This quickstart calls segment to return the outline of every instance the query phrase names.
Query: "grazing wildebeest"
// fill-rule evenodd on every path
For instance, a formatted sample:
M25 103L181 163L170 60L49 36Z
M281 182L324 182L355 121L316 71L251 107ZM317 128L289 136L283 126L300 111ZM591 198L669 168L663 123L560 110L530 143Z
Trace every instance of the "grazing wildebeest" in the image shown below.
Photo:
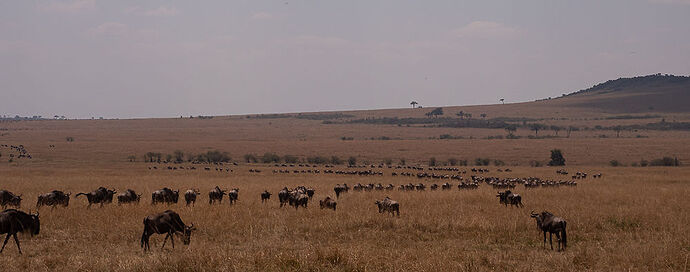
M14 209L8 209L0 212L0 234L7 234L1 249L0 250L0 254L4 249L6 244L12 235L17 246L19 253L22 254L19 242L17 236L17 232L29 232L33 236L39 234L40 228L40 221L38 212L35 214L30 214Z
M309 198L305 193L300 190L295 189L291 192L289 196L289 204L297 209L301 206L304 208L307 208Z
M329 196L327 196L324 200L320 200L319 202L321 210L322 209L326 208L333 209L334 211L336 210L337 202Z
M263 203L268 200L269 200L272 194L266 190L265 191L261 193L261 199L262 203Z
M58 205L62 205L64 207L68 207L71 193L64 194L64 192L57 190L53 190L52 192L44 194L38 195L37 205L37 209L44 205L49 206L53 208Z
M431 190L437 190L439 186L436 184L432 184L430 187Z
M498 192L497 196L495 197L499 197L499 201L500 203L505 205L506 206L510 204L512 206L520 207L524 207L524 206L521 201L521 197L519 194L515 194L510 191L511 190L507 190L503 192Z
M100 204L101 208L105 203L112 203L112 198L116 191L114 190L107 189L103 187L99 187L99 188L91 192L87 193L79 193L75 195L75 198L81 195L86 195L88 202L87 208L90 208L92 204Z
M209 197L209 204L214 204L217 200L220 205L222 202L223 196L225 195L227 190L222 190L217 186L208 193Z
M451 188L451 184L450 184L446 182L447 183L442 184L442 190L450 190Z
M139 203L141 196L141 194L136 194L135 190L127 189L126 191L122 193L117 196L118 202L118 204L130 203L134 203L135 202Z
M567 246L566 222L563 218L557 217L550 213L551 212L544 211L540 214L537 214L532 211L531 210L530 217L535 218L537 226L543 233L544 237L543 244L545 248L546 240L546 233L549 232L549 242L553 251L552 238L552 234L556 234L558 243L557 247L557 251L564 250Z
M168 210L164 212L148 216L143 220L144 228L141 240L141 246L145 251L150 250L149 241L149 237L154 234L167 234L162 245L161 249L164 247L168 237L170 237L173 249L174 247L174 241L173 234L183 235L183 243L187 246L190 242L191 232L196 229L193 224L188 226L184 224L179 215L175 212L171 210Z
M6 190L0 190L0 204L4 210L8 205L13 206L18 208L20 205L22 200L21 195L18 196L11 192Z
M191 203L193 207L195 203L198 195L200 195L200 191L197 189L190 189L186 191L184 195L186 204L186 206L189 206Z
M172 190L166 187L165 188L155 191L152 194L152 206L153 204L162 203L169 203L167 204L177 203L179 199L179 190Z
M231 205L235 203L234 202L238 200L238 193L239 189L237 188L233 188L227 192L229 200L229 202Z
M379 200L375 201L375 203L378 207L379 211L379 213L388 212L392 214L392 215L396 215L396 213L398 217L400 215L399 210L399 204L398 202L391 199L387 196L383 200Z

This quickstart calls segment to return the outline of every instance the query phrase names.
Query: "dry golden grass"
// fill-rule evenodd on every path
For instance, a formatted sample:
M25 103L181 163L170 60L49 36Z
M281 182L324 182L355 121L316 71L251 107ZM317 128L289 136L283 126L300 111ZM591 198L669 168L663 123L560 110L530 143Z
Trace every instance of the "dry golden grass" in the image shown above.
M120 189L132 188L145 194L140 205L110 205L88 209L84 198L72 199L69 208L41 208L42 233L32 238L25 234L20 237L25 255L19 256L11 240L0 259L4 271L125 271L249 271L285 270L290 271L469 271L496 270L519 271L562 271L585 270L608 271L632 270L641 271L687 271L690 252L689 226L690 188L687 179L690 168L567 168L571 171L603 172L605 178L584 180L576 187L525 190L521 186L514 190L523 195L525 209L507 208L498 204L494 190L485 185L475 191L407 192L351 192L338 199L338 211L319 210L317 200L333 194L332 187L337 183L401 183L418 182L417 178L391 177L387 168L385 177L357 177L328 174L296 174L248 173L248 167L270 169L262 166L235 166L233 172L148 170L145 163L122 163L96 167L1 166L0 187L24 194L23 210L33 208L38 194L56 189L72 192L89 191L101 185ZM161 250L162 235L152 236L152 253L143 253L139 245L143 218L148 214L172 209L180 213L186 224L193 223L199 228L192 236L192 244L186 247L177 239L176 248ZM542 248L541 236L529 214L530 210L547 210L568 220L568 250L562 253ZM303 185L316 187L316 195L308 209L279 208L276 194L266 205L261 203L258 194L266 188L275 194L282 186ZM189 208L183 204L150 206L150 192L164 186L182 189L196 187L202 190L202 197L195 207ZM208 206L206 193L215 185L240 188L239 202L232 206L228 204ZM559 178L552 168L516 168L513 173L489 173L496 176ZM373 201L388 195L401 203L401 216L397 218L378 213Z

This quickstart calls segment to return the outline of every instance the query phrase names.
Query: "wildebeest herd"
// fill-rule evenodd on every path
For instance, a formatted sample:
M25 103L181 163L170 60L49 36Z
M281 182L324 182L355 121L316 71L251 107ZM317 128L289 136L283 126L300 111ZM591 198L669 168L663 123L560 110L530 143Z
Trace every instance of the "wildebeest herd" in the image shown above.
M38 234L40 229L39 213L26 213L16 209L6 209L8 205L17 208L21 207L22 196L6 190L0 190L0 204L4 210L0 215L0 234L7 234L0 253L12 235L20 253L19 241L16 234L20 232L29 232L32 236ZM163 245L170 239L174 249L174 235L182 235L183 244L189 244L192 231L196 229L193 225L185 225L177 212L170 210L147 216L143 222L144 228L141 238L141 246L145 251L149 249L149 237L154 234L166 234ZM525 188L531 188L528 184L537 183L542 185L549 183L537 178L496 178L472 176L467 181L462 178L449 178L459 181L457 189L477 189L482 182L495 188L507 188L508 190L498 192L499 203L506 206L524 207L522 196L509 190L521 183L525 184ZM100 206L111 203L116 194L118 204L139 203L142 195L129 188L118 195L117 190L100 187L93 191L85 193L77 193L74 197L85 196L88 203L87 209L96 203ZM546 243L546 233L557 236L557 250L563 250L567 247L566 221L546 211L537 214L532 211L529 215L536 220L537 226L544 235L544 247ZM305 186L291 188L285 187L278 191L279 208L288 205L296 209L307 208L315 193L315 189ZM427 187L425 183L395 185L369 184L358 183L351 187L346 184L338 184L333 187L336 198L351 190L358 192L393 190L396 188L400 191L425 191ZM35 209L50 205L52 208L69 206L71 193L55 190L38 196ZM209 205L221 204L226 194L230 205L239 200L239 188L225 189L216 186L208 192ZM175 190L165 187L151 193L151 205L178 203L180 190ZM383 199L373 201L380 213L389 213L395 216L400 216L400 203L387 196ZM183 194L187 206L193 206L201 194L199 189L189 189ZM318 202L321 209L331 209L336 212L337 200L327 196ZM453 184L446 182L440 185L434 183L429 187L431 191L452 189ZM262 203L269 201L272 195L267 189L260 193ZM577 178L586 178L586 174L577 172ZM558 174L568 173L559 169ZM550 238L551 248L554 249ZM595 174L596 178L602 174Z

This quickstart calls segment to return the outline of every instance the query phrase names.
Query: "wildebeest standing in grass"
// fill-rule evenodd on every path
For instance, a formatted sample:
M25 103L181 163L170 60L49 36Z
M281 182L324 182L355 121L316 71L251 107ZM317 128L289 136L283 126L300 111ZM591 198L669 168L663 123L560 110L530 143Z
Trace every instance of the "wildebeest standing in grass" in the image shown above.
M165 188L155 191L152 194L152 205L159 203L163 203L172 204L178 203L179 197L179 190L172 190L166 187Z
M217 200L219 204L222 204L222 200L224 195L226 194L226 190L223 190L218 187L219 186L214 186L216 187L210 191L209 191L208 195L209 199L209 203L210 205L215 203Z
M12 235L18 248L19 253L22 254L19 241L17 235L18 232L29 232L33 236L39 234L40 228L40 221L38 212L35 214L30 214L14 209L8 209L0 212L0 234L7 234L3 243L2 248L0 248L0 254L4 249L6 244Z
M196 229L193 224L188 226L184 224L179 215L175 212L171 210L167 210L164 212L148 216L143 220L144 228L141 240L141 246L145 251L150 250L149 241L149 237L154 234L166 234L163 244L161 248L162 249L167 241L168 237L170 237L173 249L174 247L174 241L173 234L182 235L183 244L188 245L190 242L191 232Z
M282 207L289 202L290 196L290 190L286 187L283 188L283 189L279 191L278 195L280 204L280 207Z
M128 189L125 192L121 193L117 196L118 204L132 203L137 202L135 203L139 203L141 196L141 194L137 194L134 190Z
M333 209L334 211L336 210L337 202L329 196L327 196L324 200L320 200L319 202L321 210L322 209L326 208Z
M116 191L108 189L103 187L99 187L99 188L91 192L87 193L79 193L74 197L80 197L78 196L83 195L87 196L88 204L87 208L90 208L92 204L100 204L101 208L105 203L112 203L112 198Z
M497 193L496 197L499 197L499 201L500 203L505 205L505 206L509 205L519 207L524 207L524 206L521 201L521 197L519 194L515 194L510 191L511 190L505 190L507 191Z
M227 194L228 194L229 202L231 205L238 200L238 194L239 190L238 188L234 188L230 190L229 190Z
M270 200L270 198L272 194L266 190L265 191L261 193L261 200L263 204L266 201Z
M9 204L9 206L20 207L21 201L22 200L21 195L18 196L11 192L6 190L0 190L0 204L4 210Z
M190 189L186 191L184 195L186 206L189 206L191 203L193 207L195 203L198 195L200 195L200 191L197 189Z
M379 213L388 212L395 216L395 215L399 216L400 215L399 210L399 204L398 202L391 199L387 196L383 200L379 200L375 201L375 203L378 207L379 211Z
M61 191L57 190L53 190L52 192L44 194L39 195L37 202L37 209L43 206L50 206L53 208L58 205L65 207L69 206L69 202L71 193L65 193Z
M539 214L537 214L532 211L529 215L533 218L535 218L537 226L543 233L544 237L543 244L545 248L546 240L546 233L549 232L549 240L551 248L553 251L552 236L554 234L556 234L558 243L557 248L559 252L562 248L564 251L567 246L566 221L562 218L555 216L549 212L545 211Z
M307 188L306 191L307 196L311 199L315 193L315 189L311 188Z

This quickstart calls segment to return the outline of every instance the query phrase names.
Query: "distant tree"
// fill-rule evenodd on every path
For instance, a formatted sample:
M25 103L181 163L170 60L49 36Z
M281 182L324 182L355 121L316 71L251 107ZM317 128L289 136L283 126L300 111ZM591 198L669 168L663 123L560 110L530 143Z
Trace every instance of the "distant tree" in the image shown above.
M174 161L177 163L182 163L184 160L184 152L183 152L180 150L175 150L173 153Z
M569 126L567 130L567 137L569 138L571 136L571 132L574 131L578 131L579 129L578 127L570 126Z
M460 119L464 119L465 115L466 114L462 111L459 111L456 115L460 117Z
M503 105L504 103L504 98L502 98L500 99L499 100Z
M483 120L484 119L487 117L487 114L485 113L481 113L480 116Z
M553 125L549 127L551 128L550 129L554 131L556 137L557 135L558 137L558 133L562 128L558 126L554 125Z
M510 138L513 138L515 133L517 129L517 126L515 125L509 125L504 128L508 134Z
M348 165L353 166L355 166L357 163L357 158L353 156L350 156L348 159Z
M472 114L470 113L465 113L465 116L467 119L471 119L472 118Z
M406 160L403 158L401 158L399 162L400 165L406 165Z
M616 126L612 129L614 129L615 132L616 130L617 136L618 139L620 137L620 133L623 129L623 127L619 125L617 126Z
M131 162L136 162L136 157L135 155L131 155L127 157L128 161Z
M535 131L535 136L538 136L538 131L544 129L544 125L536 123L532 123L534 124L530 124L530 129L534 131Z
M412 108L415 108L418 103L419 102L413 101L410 103L412 106Z
M551 150L551 159L549 163L547 164L550 166L564 166L565 164L565 158L564 158L561 150L559 149L555 149Z
M430 112L429 112L425 115L430 116L437 117L437 116L445 114L443 112L443 108L439 107L437 108L436 108Z
M436 166L436 164L437 162L435 157L431 157L429 160L429 161L428 165L431 166Z

